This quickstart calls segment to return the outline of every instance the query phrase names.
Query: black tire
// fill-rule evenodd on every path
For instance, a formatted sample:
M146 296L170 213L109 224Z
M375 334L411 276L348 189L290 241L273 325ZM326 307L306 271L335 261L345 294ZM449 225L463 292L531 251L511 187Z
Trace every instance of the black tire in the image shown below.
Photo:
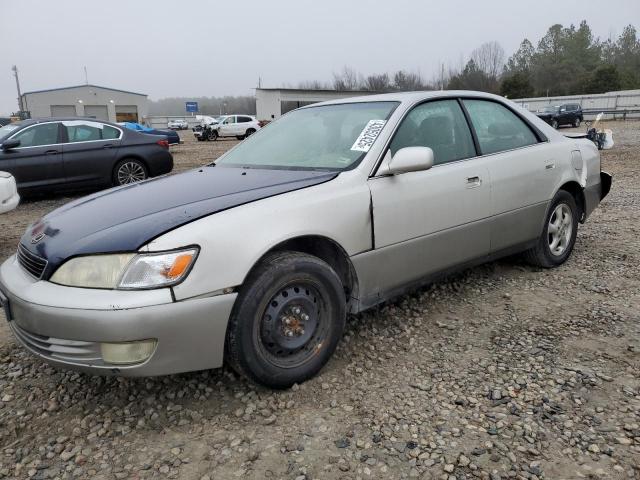
M206 139L202 136L198 137L196 137L198 141L205 141Z
M244 136L244 138L247 138L256 132L256 130L252 128L248 128Z
M242 140L246 137L242 136L239 135L235 137L237 140Z
M133 158L126 158L119 161L114 168L112 175L112 182L114 186L119 186L138 182L149 178L149 173L145 164L140 160Z
M253 270L241 288L228 326L226 342L226 360L237 372L257 383L273 388L284 389L313 377L327 362L333 353L343 333L346 316L346 299L343 286L337 274L327 263L316 257L298 252L285 251L269 255Z
M551 121L551 125L554 129L558 129L559 128L559 124L558 120L555 120L555 119Z
M578 223L581 213L576 204L574 197L568 192L564 190L560 190L556 194L552 201L545 217L545 221L542 234L535 247L525 252L525 259L530 263L537 266L545 268L552 268L563 264L570 256L575 244L578 227ZM558 235L566 237L566 245L562 251L556 250L555 253L552 249L553 241L556 238L550 230L551 226L558 218L558 210L561 206L566 207L571 214L571 218ZM570 225L571 229L570 232L566 232Z
M207 135L207 140L210 141L216 141L218 137L218 133L217 130L210 130Z
M576 120L574 122L574 126L575 128L579 128L581 124L581 120L580 118L576 118Z

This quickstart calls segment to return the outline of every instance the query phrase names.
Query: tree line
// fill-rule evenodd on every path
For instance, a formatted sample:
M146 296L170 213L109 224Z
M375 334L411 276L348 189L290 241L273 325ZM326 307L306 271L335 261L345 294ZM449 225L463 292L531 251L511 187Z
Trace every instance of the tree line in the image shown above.
M619 90L640 89L640 41L636 28L632 25L627 25L619 36L603 40L595 36L586 21L582 21L578 26L554 24L536 44L525 38L515 53L508 57L500 44L494 41L482 44L456 66L449 65L427 80L418 72L402 70L391 73L378 73L365 76L347 65L339 72L334 72L331 81L310 80L298 83L295 88L310 89L333 89L341 91L361 91L384 92L447 89L476 90L499 94L512 98L602 93ZM175 97L150 102L150 115L185 115L185 101L199 101L200 113L214 115L229 113L255 114L255 100L253 96L191 98Z

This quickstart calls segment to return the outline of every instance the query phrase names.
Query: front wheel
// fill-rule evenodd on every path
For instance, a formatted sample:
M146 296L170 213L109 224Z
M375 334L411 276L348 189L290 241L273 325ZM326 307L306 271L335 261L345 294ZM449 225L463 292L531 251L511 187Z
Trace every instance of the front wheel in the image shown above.
M525 253L526 259L531 263L540 267L549 268L561 265L568 259L574 247L576 239L580 212L572 195L566 191L560 190L555 196L550 205L545 221L544 230L535 247Z
M228 327L226 343L226 361L237 371L253 381L272 388L287 388L296 383L303 382L316 374L327 362L333 353L342 335L346 316L346 299L343 286L337 274L327 263L316 257L298 252L279 252L268 256L256 267L240 290Z
M581 123L581 120L579 118L576 118L575 122L574 120L574 127L576 128L580 127Z
M558 129L559 127L559 123L556 119L552 120L551 125L554 129Z
M217 140L218 136L218 132L215 130L210 130L207 135L207 140L212 141L213 141Z
M123 159L118 163L114 169L112 181L114 185L119 186L138 182L148 178L148 172L146 166L142 161L135 159Z

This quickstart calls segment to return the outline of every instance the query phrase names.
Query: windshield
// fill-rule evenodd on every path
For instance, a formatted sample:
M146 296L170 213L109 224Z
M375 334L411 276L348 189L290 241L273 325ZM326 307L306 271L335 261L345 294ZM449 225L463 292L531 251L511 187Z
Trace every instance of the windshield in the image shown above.
M12 131L16 130L19 126L20 125L13 124L9 124L0 128L0 139L1 139L9 135Z
M543 108L542 112L547 113L554 113L560 110L558 106L548 106Z
M372 146L389 117L397 106L399 102L359 102L306 108L291 112L243 142L217 161L215 165L263 168L311 169L344 170L355 167Z

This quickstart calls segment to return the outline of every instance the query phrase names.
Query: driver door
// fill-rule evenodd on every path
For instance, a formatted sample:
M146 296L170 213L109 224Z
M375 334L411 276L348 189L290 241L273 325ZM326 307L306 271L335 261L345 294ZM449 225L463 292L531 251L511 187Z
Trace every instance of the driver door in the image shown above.
M472 135L460 105L455 98L422 103L409 112L398 129L386 155L392 155L402 148L412 146L430 147L434 152L434 166L429 170L369 178L369 186L372 195L375 245L366 268L366 284L363 294L383 299L404 286L419 282L429 275L489 254L490 246L491 183L486 159L477 157Z

